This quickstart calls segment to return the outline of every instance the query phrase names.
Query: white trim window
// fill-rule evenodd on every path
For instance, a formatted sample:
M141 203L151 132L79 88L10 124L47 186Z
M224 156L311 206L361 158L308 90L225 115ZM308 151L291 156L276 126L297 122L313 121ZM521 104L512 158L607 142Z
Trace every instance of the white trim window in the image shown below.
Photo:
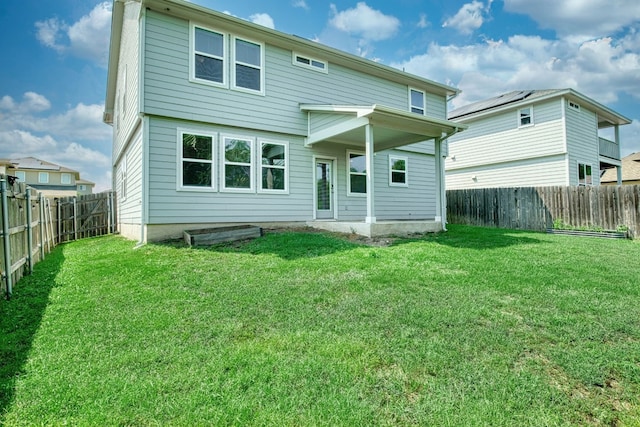
M262 192L284 193L288 192L288 143L265 140L259 140L260 152L260 166L259 191Z
M528 107L522 108L518 110L518 121L519 127L522 127L531 126L534 124L533 113L533 107L532 106Z
M589 186L593 185L592 165L588 164L578 163L578 185L583 186Z
M408 187L408 158L394 155L389 155L389 186L397 186Z
M127 198L127 154L122 159L120 167L120 194L118 195L121 201L125 201Z
M424 115L426 111L425 92L414 88L409 88L409 93L410 111L417 114Z
M324 61L314 58L293 52L293 59L292 63L297 66L313 70L314 71L325 73L328 73L328 62Z
M348 178L347 182L348 188L348 196L361 196L366 195L367 190L366 187L366 177L367 173L366 168L366 157L364 152L347 151L347 172Z
M223 191L244 192L254 192L253 155L254 139L245 137L222 136L222 187Z
M60 179L62 184L70 185L71 183L71 174L69 173L61 173Z
M216 139L213 134L194 132L179 129L178 134L179 145L178 150L178 190L182 189L197 190L215 190L215 147Z
M264 44L233 36L232 35L233 57L232 80L232 88L243 91L248 91L254 93L264 94Z
M38 177L38 182L41 183L49 183L49 173L47 172L39 172Z
M18 180L19 181L24 183L25 181L26 183L26 173L23 171L17 171L16 170L15 175Z
M192 63L191 72L191 79L209 84L226 87L227 85L226 73L227 43L227 37L224 33L198 26L192 24L191 51L191 59Z
M78 191L86 191L86 185L82 184L78 185Z

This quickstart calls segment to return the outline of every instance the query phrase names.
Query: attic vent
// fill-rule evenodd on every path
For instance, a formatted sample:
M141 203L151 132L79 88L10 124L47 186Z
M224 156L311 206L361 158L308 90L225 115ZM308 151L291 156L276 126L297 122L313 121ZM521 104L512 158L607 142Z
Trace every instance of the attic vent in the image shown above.
M569 107L577 111L580 111L580 105L571 101L568 101L568 103Z

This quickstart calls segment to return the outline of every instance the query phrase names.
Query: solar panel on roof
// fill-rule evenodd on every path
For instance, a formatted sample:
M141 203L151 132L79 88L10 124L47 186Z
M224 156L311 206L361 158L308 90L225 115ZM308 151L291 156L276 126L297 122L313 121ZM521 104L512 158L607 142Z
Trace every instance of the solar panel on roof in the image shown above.
M470 104L466 106L457 109L450 112L449 117L451 119L493 108L522 100L530 96L533 92L531 89L526 91L513 91L496 97Z

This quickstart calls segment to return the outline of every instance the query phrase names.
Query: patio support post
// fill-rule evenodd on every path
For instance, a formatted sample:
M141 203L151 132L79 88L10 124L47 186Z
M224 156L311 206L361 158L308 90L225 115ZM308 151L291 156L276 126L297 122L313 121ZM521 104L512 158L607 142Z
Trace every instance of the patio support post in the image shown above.
M441 137L434 140L435 154L436 183L437 187L436 194L436 215L435 220L440 221L442 225L442 229L446 231L446 203L445 180L444 162L442 152L442 146L444 139Z
M374 148L373 127L370 123L365 126L365 149L366 171L366 186L367 208L367 215L364 222L371 224L376 222L374 204Z
M614 127L615 137L615 142L618 148L618 158L619 160L621 156L620 149L620 140L619 129L619 125L616 124ZM620 165L616 166L617 178L617 185L620 186L622 185L622 167L623 166Z

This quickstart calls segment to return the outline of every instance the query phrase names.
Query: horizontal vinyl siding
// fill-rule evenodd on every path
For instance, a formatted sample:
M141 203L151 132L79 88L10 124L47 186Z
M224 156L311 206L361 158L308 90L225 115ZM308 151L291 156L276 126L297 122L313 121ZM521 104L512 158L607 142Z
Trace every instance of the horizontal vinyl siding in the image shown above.
M320 73L293 65L291 51L266 44L265 51L265 82L266 97L189 81L189 22L152 11L147 11L145 45L145 92L144 109L147 114L288 134L307 135L307 115L300 111L299 105L303 103L320 104L379 104L407 111L409 107L407 86L382 79L330 63L328 65L328 73ZM427 93L427 115L439 118L445 118L445 97ZM226 69L232 65L227 62Z
M118 220L120 223L133 224L141 224L142 194L142 176L143 172L142 151L142 137L139 132L134 137L132 142L127 149L114 169L117 172L115 177L116 185L115 189L117 194ZM122 199L121 189L122 167L126 160L126 199Z
M565 155L558 155L544 158L532 159L464 169L460 170L446 171L446 186L447 190L474 188L507 187L522 187L539 186L568 185L566 181L566 163Z
M139 40L140 36L138 16L140 7L134 1L125 4L121 45L116 90L116 108L114 112L114 132L113 159L117 159L133 131L137 121L139 106ZM126 90L126 96L122 96ZM124 80L126 74L126 83Z
M592 176L594 185L599 185L599 144L596 114L583 108L579 111L565 106L566 110L566 123L567 143L569 155L570 172L569 176L570 180L570 185L578 185L578 163L588 164L592 166Z

